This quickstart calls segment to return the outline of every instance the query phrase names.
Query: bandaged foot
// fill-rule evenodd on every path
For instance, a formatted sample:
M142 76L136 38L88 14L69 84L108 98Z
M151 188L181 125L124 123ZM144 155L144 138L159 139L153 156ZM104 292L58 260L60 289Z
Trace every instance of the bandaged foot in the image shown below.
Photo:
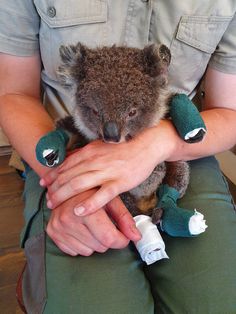
M207 226L203 215L196 210L189 210L181 208L177 206L176 202L179 197L179 192L175 189L166 184L159 187L159 198L158 207L163 209L163 214L162 219L160 225L161 229L171 236L178 237L190 237L198 235L206 230Z
M152 223L151 218L151 217L144 215L139 215L135 217L134 216L135 223L136 221L136 226L142 235L142 237L140 241L134 243L143 261L145 261L147 265L153 264L155 262L164 258L169 258L165 251L165 245L156 225Z

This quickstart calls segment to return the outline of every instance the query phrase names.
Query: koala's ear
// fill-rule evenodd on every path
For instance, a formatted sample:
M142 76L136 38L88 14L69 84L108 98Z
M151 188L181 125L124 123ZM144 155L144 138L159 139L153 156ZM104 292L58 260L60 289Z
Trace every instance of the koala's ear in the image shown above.
M85 55L86 55L86 47L79 43L77 45L61 46L59 51L62 62L57 71L58 77L60 81L65 87L69 88L73 88L73 86L79 82L84 76L83 64Z
M161 45L151 44L153 45L146 46L143 50L143 56L144 68L145 72L151 76L152 77L156 77L160 75L167 75L167 69L170 63L171 59L171 54L169 49L165 45Z

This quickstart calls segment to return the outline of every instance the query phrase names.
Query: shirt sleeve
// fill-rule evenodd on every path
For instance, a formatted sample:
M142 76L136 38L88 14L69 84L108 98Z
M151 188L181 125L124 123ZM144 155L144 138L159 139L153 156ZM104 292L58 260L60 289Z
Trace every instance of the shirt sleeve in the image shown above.
M209 65L211 67L222 72L232 74L236 74L236 14L235 14L230 23L217 47L210 60Z
M33 3L33 1L29 0L0 0L0 52L20 56L30 56L34 54L39 50L39 43L38 39L39 29L39 17Z

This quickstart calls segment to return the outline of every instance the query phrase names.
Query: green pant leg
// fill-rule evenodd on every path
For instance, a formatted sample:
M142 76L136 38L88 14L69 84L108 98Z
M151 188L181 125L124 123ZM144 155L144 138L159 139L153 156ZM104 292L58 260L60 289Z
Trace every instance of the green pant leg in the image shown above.
M225 181L214 158L211 157L191 162L191 182L186 194L183 199L178 202L184 208L196 208L205 215L208 227L206 232L195 238L173 238L164 234L164 240L166 244L166 251L170 258L169 260L163 260L146 268L146 274L150 281L155 302L156 313L175 314L236 314L236 273L235 269L236 261L236 215L234 206Z
M44 231L45 227L50 215L50 211L46 206L45 193L38 183L39 179L33 171L29 171L27 175L25 193L26 206L24 211L25 215L26 225L22 233L22 246L24 246L27 260L27 266L23 276L23 291L24 303L29 314L72 314L76 313L83 314L133 314L153 314L154 310L154 305L149 283L144 274L140 260L133 245L123 250L110 250L103 254L94 254L89 257L72 257L63 253L57 248Z
M145 276L135 249L131 244L127 249L119 250L110 250L103 254L94 254L89 257L84 257L80 256L74 257L69 256L61 252L47 236L46 238L46 273L47 301L44 310L44 314L72 314L76 313L85 314L133 314L150 314L154 312L154 306L149 284ZM50 212L46 207L44 201L43 206L45 220L47 220Z

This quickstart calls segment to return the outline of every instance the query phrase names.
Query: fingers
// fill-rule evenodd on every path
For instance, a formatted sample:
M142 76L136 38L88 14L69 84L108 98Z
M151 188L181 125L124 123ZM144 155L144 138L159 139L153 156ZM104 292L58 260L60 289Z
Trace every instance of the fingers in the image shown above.
M50 188L50 193L52 193L58 190L58 188L59 188L68 183L72 180L77 177L81 177L84 173L95 172L96 174L96 169L90 169L90 167L87 167L91 164L87 164L83 165L83 163L80 167L76 166L62 173L61 173L58 169L56 174L48 174L48 178L44 179L47 184ZM81 180L76 180L77 185L83 180L80 178Z
M104 165L106 169L108 163L112 160L108 155L108 151L113 151L112 148L117 146L113 144L109 144L98 141L94 141L80 149L75 151L69 156L65 160L62 165L50 171L39 181L42 186L49 186L59 177L60 185L64 184L70 180L75 176L78 176L86 172L94 171L99 170L104 170Z
M138 241L141 239L141 235L139 231L136 227L135 221L134 220L132 216L125 206L123 202L121 201L120 197L116 197L106 205L106 211L107 211L109 215L117 225L118 229L129 239L133 241Z
M104 246L108 248L117 249L121 249L127 246L129 242L129 240L125 235L120 232L112 222L105 211L103 210L99 210L99 211L92 215L86 217L86 224L89 229L96 239ZM96 223L96 227L94 229L94 227Z
M96 252L102 253L106 251L110 248L119 249L126 247L130 240L119 230L116 227L104 209L102 209L89 216L83 217L78 217L74 215L73 211L71 204L71 199L58 207L52 212L46 231L51 238L61 250L65 253L73 256L78 255L88 256Z
M102 146L105 144L101 142L102 141L94 141L79 149L75 151L67 157L65 161L58 167L59 171L59 172L63 172L69 169L74 167L75 165L87 160L91 159L95 159L93 158L98 155L97 152L96 148L99 143L101 144L102 143Z
M53 169L43 177L40 181L41 185L46 186L51 185L57 177L58 175L66 172L65 178L65 182L71 179L75 174L76 173L78 175L85 172L86 171L90 171L91 166L93 167L94 162L95 158L98 154L96 150L94 150L94 146L96 146L98 142L99 141L95 141L87 145L82 148L77 149L67 155L67 157L61 165L54 169ZM91 163L86 163L91 160L93 162ZM86 167L85 169L84 165L85 163ZM75 167L78 166L79 164L79 167Z
M58 240L54 239L54 241L59 248L60 250L69 255L74 256L80 255L84 256L88 256L92 255L94 251L88 247L84 245L78 241L74 241L74 246L71 242L74 240L69 237L68 236L68 240L65 239L65 243Z
M54 168L56 169L51 169L44 177L40 179L39 184L44 187L45 187L51 184L57 179L58 175L58 168Z
M79 204L74 208L74 213L78 216L82 216L89 215L93 213L104 206L117 196L122 191L119 191L117 181L116 183L111 181L106 184L103 184L100 189L89 197Z
M45 186L50 186L51 189L54 190L58 187L56 186L61 186L65 184L76 176L79 176L85 173L92 171L96 171L96 165L94 165L94 162L89 162L87 161L80 164L74 162L79 158L76 158L76 154L72 155L75 156L73 159L74 166L70 168L63 170L58 167L58 168L53 169L46 174L40 181L40 185Z
M101 253L105 252L108 248L103 245L94 237L86 226L82 222L82 221L75 217L72 211L56 209L52 214L46 229L47 233L62 251L73 256L77 255L90 256L94 251Z
M80 193L98 186L102 184L104 181L104 173L100 172L98 172L92 171L94 172L89 172L85 174L78 177L76 176L62 185L61 186L57 179L53 184L53 185L48 188L48 202L47 204L49 208L53 209L66 200ZM102 206L95 208L97 209L102 207ZM96 180L93 180L95 176Z

